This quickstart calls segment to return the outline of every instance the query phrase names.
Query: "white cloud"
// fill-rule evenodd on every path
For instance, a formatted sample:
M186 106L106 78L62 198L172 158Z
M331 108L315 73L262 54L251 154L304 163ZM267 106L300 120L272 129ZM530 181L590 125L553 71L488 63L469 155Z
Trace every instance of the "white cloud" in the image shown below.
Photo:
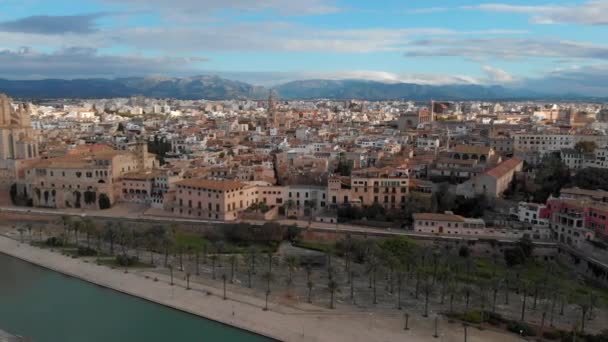
M573 23L587 25L608 25L608 0L596 0L594 1L588 1L579 5L566 6L564 5L541 5L537 6L531 5L525 6L500 3L489 3L472 6L464 6L463 9L470 9L495 12L514 13L526 14L530 16L532 22L542 24Z
M417 8L406 10L405 13L410 14L422 14L435 13L448 11L450 9L447 7L430 7L426 8Z
M514 81L514 77L510 74L504 70L499 68L493 67L489 65L482 66L482 71L487 75L487 79L489 83L496 83L500 84Z
M317 15L333 13L341 10L333 0L221 0L104 0L107 2L130 6L136 9L145 10L156 9L159 13L164 14L169 16L195 20L201 16L207 16L223 10L230 10L251 12L258 11L266 11L270 10L287 15Z
M87 47L71 47L48 53L36 51L28 47L23 47L18 49L8 50L0 50L0 76L7 78L24 79L51 78L55 77L60 78L103 77L109 78L118 77L147 75L160 73L171 74L191 74L197 69L199 64L206 60L199 58L178 58L166 57L156 58L137 55L120 56L99 54L96 49Z
M603 45L570 41L551 40L524 38L516 38L497 37L489 38L455 39L437 38L412 41L406 48L405 56L409 57L450 56L458 56L470 59L480 59L486 57L491 57L497 59L515 60L525 58L574 58L603 60L608 59L608 45Z

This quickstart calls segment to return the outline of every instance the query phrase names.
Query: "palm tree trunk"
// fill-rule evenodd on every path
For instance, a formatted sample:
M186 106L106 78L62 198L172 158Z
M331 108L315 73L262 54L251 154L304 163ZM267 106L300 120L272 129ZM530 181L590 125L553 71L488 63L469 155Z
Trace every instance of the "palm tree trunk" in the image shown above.
M523 322L524 322L525 316L526 303L527 293L525 288L523 291L523 301L521 311L521 316L520 320Z
M231 270L230 283L234 283L234 279L235 265L235 259L232 259L231 262Z
M350 282L350 296L351 300L354 300L354 277L353 270L351 269L349 274Z
M465 299L466 297L465 304L465 309L467 310L469 309L470 295L470 291L468 288L465 293Z
M312 297L311 299L312 293L312 286L308 286L308 303L312 303Z
M332 309L334 309L334 291L332 290L331 292L330 307Z
M376 282L376 272L374 269L373 274L373 304L377 304L377 299Z
M449 311L452 312L453 312L453 306L454 294L450 294L450 307Z
M552 300L550 312L550 326L553 327L554 319L554 314L556 302L556 297L554 296L553 295Z
M200 275L201 274L199 265L200 253L197 251L195 256L196 260L196 275Z
M495 287L493 290L493 295L492 312L496 313L496 307L498 291L498 288Z
M183 252L180 251L179 253L179 257L180 269L182 271L184 270L183 263Z
M398 277L397 282L397 289L398 293L397 300L397 309L400 310L402 309L401 302L401 296L402 280L402 276L401 273Z
M429 292L430 292L427 288L425 291L425 306L424 317L428 317L428 313L429 299Z
M585 326L586 317L587 311L588 309L584 307L582 309L581 315L582 313L581 328L581 334L584 334Z

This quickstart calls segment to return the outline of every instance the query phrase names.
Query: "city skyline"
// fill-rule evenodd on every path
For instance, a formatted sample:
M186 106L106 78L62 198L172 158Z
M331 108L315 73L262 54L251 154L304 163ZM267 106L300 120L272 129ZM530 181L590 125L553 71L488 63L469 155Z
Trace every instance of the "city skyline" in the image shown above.
M396 1L386 1L382 6L357 1L310 0L293 3L285 0L247 1L193 1L89 0L77 3L65 0L53 2L33 0L23 2L10 0L0 5L0 78L19 79L112 77L157 75L170 76L188 76L200 74L214 74L261 85L272 85L298 79L366 79L379 81L430 84L477 84L532 88L545 88L557 92L575 89L584 94L605 96L608 48L600 39L607 23L608 1L555 1L528 5L523 1L481 2L477 1L411 2L406 5Z

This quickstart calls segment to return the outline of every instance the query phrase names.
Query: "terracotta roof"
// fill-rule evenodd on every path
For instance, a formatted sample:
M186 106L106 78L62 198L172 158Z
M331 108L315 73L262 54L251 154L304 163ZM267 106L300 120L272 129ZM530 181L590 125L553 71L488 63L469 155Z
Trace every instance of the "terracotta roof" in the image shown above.
M413 214L413 219L416 220L423 220L444 221L450 221L465 222L465 218L459 215L452 214L430 213L417 213Z
M196 179L195 179L187 179L176 183L177 186L182 186L199 188L215 190L225 190L223 191L231 190L235 190L243 187L247 184L242 182L237 181L223 180Z
M491 149L490 147L484 146L462 145L456 145L451 151L451 152L464 153L485 154L489 154Z
M512 158L501 163L492 169L488 171L485 172L485 174L496 178L500 178L502 177L511 171L517 168L518 166L523 164L523 160L516 158Z

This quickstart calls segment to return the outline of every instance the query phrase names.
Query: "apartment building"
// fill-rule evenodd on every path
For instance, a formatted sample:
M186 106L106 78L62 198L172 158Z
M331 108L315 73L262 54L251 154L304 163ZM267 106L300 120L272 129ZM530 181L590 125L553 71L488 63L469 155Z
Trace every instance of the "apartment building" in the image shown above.
M559 199L550 199L547 203L547 215L554 240L578 248L582 247L584 242L593 239L597 235L608 236L608 205L601 203L592 202L585 200Z
M608 143L608 136L596 134L597 135L587 134L553 134L533 133L513 134L513 149L517 151L526 152L536 152L543 154L559 151L563 149L569 149L574 148L577 143L583 141L595 142L597 146L602 147L606 146Z
M394 209L403 207L406 203L409 192L409 170L405 168L370 168L366 169L354 171L350 177L343 178L339 177L333 177L328 180L328 197L330 206L352 205L369 206L373 204L379 204L388 209Z
M175 183L175 190L168 192L169 200L168 209L176 216L213 220L228 221L236 220L240 212L244 211L252 204L258 202L258 188L254 185L238 181L224 180L192 179L186 179Z

